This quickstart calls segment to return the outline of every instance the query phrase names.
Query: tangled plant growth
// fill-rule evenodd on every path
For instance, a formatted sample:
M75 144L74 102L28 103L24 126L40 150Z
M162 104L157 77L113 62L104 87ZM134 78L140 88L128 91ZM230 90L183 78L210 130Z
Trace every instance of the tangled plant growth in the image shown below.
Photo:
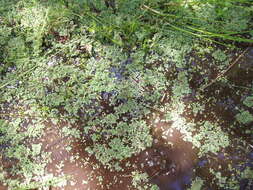
M248 94L234 116L234 123L225 127L222 116L210 116L204 112L217 103L216 96L200 91L201 86L207 85L213 77L213 73L219 73L228 67L233 59L232 52L240 52L241 44L251 44L253 40L252 24L253 4L248 0L225 1L207 0L203 1L197 0L185 1L181 0L165 1L157 0L153 1L143 0L120 1L106 0L53 1L19 0L13 1L1 0L0 7L0 89L1 93L0 104L0 131L1 159L18 161L10 168L3 164L0 166L1 172L0 181L12 188L26 189L52 185L59 182L59 179L49 174L44 170L50 155L42 150L42 145L38 142L46 127L45 122L50 121L56 124L63 120L72 124L78 123L82 129L81 135L85 137L88 145L84 148L89 154L94 156L104 167L118 171L122 170L120 162L152 146L153 138L151 132L156 125L148 122L148 118L156 111L162 112L163 117L158 119L174 123L168 126L164 132L165 139L176 130L180 131L184 140L192 143L200 158L209 157L211 153L217 154L233 144L235 136L229 132L231 128L252 125L252 84L246 83L248 90L236 93ZM209 173L215 176L210 186L217 183L220 188L238 188L239 183L238 176L226 179L216 168L211 168ZM192 186L202 186L205 182L197 176ZM240 144L252 143L252 139L241 139ZM242 171L239 178L251 178ZM139 180L147 182L146 175L142 174ZM133 177L134 186L141 185L136 182L137 176ZM252 131L246 129L248 137L252 135ZM246 173L253 172L248 167ZM233 169L228 167L224 173ZM222 80L217 83L222 86ZM212 122L207 117L214 118ZM195 101L188 101L191 97ZM220 90L218 86L214 91ZM197 120L197 115L201 120Z

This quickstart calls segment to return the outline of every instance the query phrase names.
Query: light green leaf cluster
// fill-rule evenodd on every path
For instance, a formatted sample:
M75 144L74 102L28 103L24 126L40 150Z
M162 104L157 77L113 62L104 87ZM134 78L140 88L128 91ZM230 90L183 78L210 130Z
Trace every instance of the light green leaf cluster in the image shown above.
M179 72L178 75L177 79L174 82L174 86L172 87L173 97L175 100L178 99L182 98L185 95L189 94L191 91L190 87L189 86L187 75L188 75L187 72Z
M150 135L149 128L144 121L134 121L131 123L120 122L112 129L108 129L103 131L98 134L93 134L93 141L101 143L95 143L94 145L87 148L86 149L89 153L94 154L99 161L110 168L113 168L113 161L118 160L122 160L126 158L130 157L134 154L138 153L146 148L151 146L152 142L152 136ZM99 140L102 138L106 138L110 139L103 143Z
M219 49L215 51L212 53L213 58L217 61L222 62L226 60L227 59L227 55L222 51Z
M253 179L253 171L250 167L246 167L246 169L242 172L241 177L245 179Z
M52 182L57 179L53 176L50 177L47 182L41 179L45 176L45 168L48 161L48 154L42 151L42 143L31 143L34 139L34 138L42 135L44 127L40 127L41 125L40 123L34 122L32 126L28 127L28 129L24 128L25 119L18 118L14 120L14 118L9 121L0 120L0 144L5 147L3 153L1 150L1 156L13 162L8 169L9 175L21 176L15 180L10 178L6 178L7 174L6 169L4 165L0 164L0 170L2 174L0 177L0 182L12 189L21 189L34 188L44 186L48 186ZM32 129L33 133L28 131Z
M190 188L187 190L201 190L204 183L204 180L200 179L202 178L197 177L192 183Z
M237 121L243 124L248 124L252 122L253 122L253 115L248 111L243 110L243 111L237 114L236 117Z
M250 108L252 108L253 106L253 96L248 96L248 98L247 96L243 102L243 104Z
M203 155L209 152L216 153L217 153L223 148L225 148L230 145L230 141L228 135L224 132L222 131L220 127L216 125L209 122L210 121L205 121L200 127L199 132L192 138L194 139L193 144L194 145L200 149L199 156Z
M159 190L159 187L156 185L154 185L148 184L148 179L149 181L148 175L145 173L140 173L139 171L136 171L132 172L132 184L136 189L141 190Z

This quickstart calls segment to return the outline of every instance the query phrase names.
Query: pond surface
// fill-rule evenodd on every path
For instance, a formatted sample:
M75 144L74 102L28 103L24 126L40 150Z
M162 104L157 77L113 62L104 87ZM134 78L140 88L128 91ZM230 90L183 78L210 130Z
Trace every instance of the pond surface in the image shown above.
M183 135L180 131L174 130L171 136L166 139L163 138L163 132L173 124L171 123L162 122L162 113L155 113L153 118L149 119L149 123L153 120L161 120L152 125L152 134L154 139L151 147L132 157L122 162L121 164L124 171L116 172L110 171L102 166L94 157L90 156L84 151L85 146L89 145L89 139L85 135L84 139L78 140L72 137L63 137L60 131L64 124L55 126L50 122L44 136L40 140L43 144L44 151L51 153L51 162L47 165L46 170L56 176L67 175L71 175L72 179L66 183L62 188L51 187L51 190L85 190L105 189L112 190L122 190L133 189L128 185L132 183L131 172L139 170L148 174L149 182L158 186L162 190L185 190L190 187L191 182L196 176L200 176L204 180L206 180L204 189L220 189L212 183L214 176L207 172L210 168L215 168L230 177L232 173L226 173L228 166L243 172L247 167L253 169L253 147L252 145L253 133L245 133L246 130L252 130L252 122L244 124L243 129L237 127L231 128L235 121L235 116L239 113L241 109L246 110L253 115L253 108L245 106L242 102L252 93L253 79L253 48L249 48L245 56L226 74L228 82L218 81L206 88L201 99L197 99L197 92L200 85L203 81L202 76L193 76L195 82L190 81L192 92L182 100L186 104L190 104L196 101L201 102L205 105L205 109L202 114L194 115L191 109L182 114L187 120L197 122L202 120L215 121L218 115L221 120L223 130L228 132L232 141L232 148L228 148L224 149L217 154L208 154L204 157L198 157L198 152L191 143L183 141ZM126 65L131 64L132 60L129 58L118 67L110 70L118 82L124 79L124 72ZM240 190L253 189L253 183L246 179L240 179ZM105 102L112 96L113 92L103 92L102 97ZM211 97L216 100L210 103L204 100ZM215 78L215 74L209 74L209 80ZM243 144L235 139L243 139L247 144ZM1 145L1 150L5 149L7 145ZM0 186L0 190L4 190L7 188ZM173 146L167 142L173 142ZM129 162L131 166L125 166ZM233 175L237 176L236 170ZM239 89L239 93L234 93ZM72 149L68 150L69 145ZM103 180L98 176L102 176Z
M166 129L170 127L172 123L168 123L160 121L153 124L152 134L154 138L152 147L148 148L132 158L127 160L136 165L139 170L147 173L149 177L149 181L154 184L158 185L161 190L184 190L190 187L192 181L196 175L201 177L206 180L206 189L220 189L216 186L209 186L213 179L213 175L207 172L210 168L220 168L218 169L229 177L231 173L226 173L228 165L243 172L247 166L253 169L253 148L249 143L247 148L238 141L232 140L233 148L224 149L216 155L211 153L203 157L198 158L197 150L193 148L192 144L183 140L182 135L179 131L175 130L172 135L166 140L162 138L162 134ZM239 112L239 108L243 108L249 110L253 115L252 108L246 108L242 103L245 98L252 93L253 77L253 48L250 49L241 61L226 74L228 79L232 83L237 85L232 87L230 84L225 84L221 81L218 81L204 91L203 96L201 100L196 100L196 95L201 79L192 84L193 93L183 99L184 102L189 104L195 101L203 101L209 97L215 97L214 104L205 103L205 110L202 114L195 116L190 111L183 117L196 122L203 120L214 121L217 117L221 118L224 130L230 134L231 139L238 138L243 138L248 143L252 142L252 136L244 133L245 129L241 130L237 128L232 129L228 126L233 125L236 116ZM121 173L110 172L100 169L100 173L104 173L107 182L110 182L117 175L122 184L120 187L117 183L109 187L112 189L128 189L127 184L132 180L122 177L129 175L135 169L126 167L125 172ZM241 190L253 188L253 184L248 179L241 179L240 186ZM113 72L118 80L123 80L124 67L118 70L114 69ZM245 125L245 128L252 128L252 123ZM240 94L236 94L235 90L240 87ZM166 141L171 141L173 145L168 145ZM111 94L105 94L105 100ZM209 77L216 77L212 73ZM155 121L157 118L153 118Z

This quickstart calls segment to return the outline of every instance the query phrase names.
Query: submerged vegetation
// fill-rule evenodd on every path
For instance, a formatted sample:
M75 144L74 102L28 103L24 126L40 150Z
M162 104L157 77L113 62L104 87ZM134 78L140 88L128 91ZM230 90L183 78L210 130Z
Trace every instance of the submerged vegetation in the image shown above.
M63 189L74 181L72 175L57 175L49 170L55 145L60 142L70 143L66 146L59 144L69 152L75 152L75 144L81 145L82 149L87 155L84 159L93 169L106 171L103 175L91 173L88 179L83 179L81 189L113 189L115 184L122 184L120 189L176 189L175 183L182 189L251 189L253 185L253 134L252 130L253 118L253 47L253 3L248 0L129 0L92 0L49 0L0 0L0 171L0 184L11 189L43 189L59 186ZM161 147L165 147L167 151L160 151L160 156L151 156L153 160L146 163L151 153L145 152L145 161L133 162L143 159L143 152L154 149L154 155L158 154ZM190 172L190 179L176 183L181 176ZM47 140L51 133L60 138L52 142ZM64 167L63 159L55 165L59 170ZM77 162L79 155L75 153L70 162ZM125 184L120 175L131 179ZM152 172L155 165L163 169ZM92 181L96 181L96 187L88 186ZM159 164L155 163L154 159L163 159ZM191 153L185 152L189 144Z

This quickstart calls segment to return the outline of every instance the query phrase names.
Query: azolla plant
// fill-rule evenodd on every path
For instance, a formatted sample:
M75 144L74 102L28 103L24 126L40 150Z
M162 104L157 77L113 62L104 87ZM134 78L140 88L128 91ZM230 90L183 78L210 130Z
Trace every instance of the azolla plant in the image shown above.
M60 1L16 0L12 1L2 0L0 4L0 120L0 182L6 189L47 189L57 186L68 189L73 183L80 189L170 189L252 189L252 124L253 120L252 81L252 23L253 3L246 0L225 1L211 0L195 0L187 1L181 0L163 1L133 0L129 1L99 0ZM71 175L64 162L65 158L70 163L84 163L91 168L90 172L83 168L89 176L78 183L75 175ZM48 170L57 160L56 171ZM56 175L59 170L62 175Z

